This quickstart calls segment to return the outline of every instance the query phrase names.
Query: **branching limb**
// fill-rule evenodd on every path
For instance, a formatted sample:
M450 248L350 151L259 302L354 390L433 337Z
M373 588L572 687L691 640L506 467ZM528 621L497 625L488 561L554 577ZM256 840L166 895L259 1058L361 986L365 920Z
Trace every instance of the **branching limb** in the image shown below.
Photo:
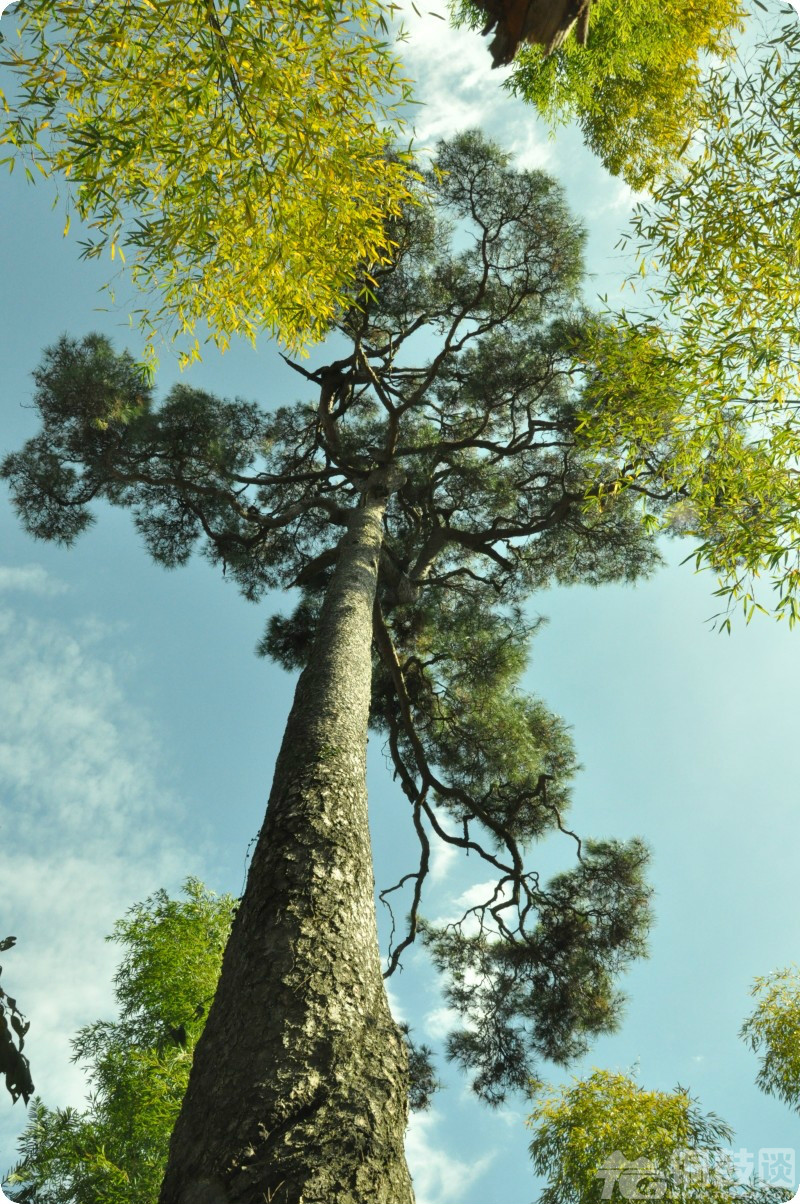
M421 821L421 800L417 801L413 813L413 820L421 848L419 869L414 873L405 875L396 886L380 893L381 902L385 902L384 895L403 885L405 881L413 878L415 883L407 933L402 942L392 949L394 934L394 919L392 915L392 938L390 942L389 963L384 978L391 976L397 968L404 950L413 943L416 938L418 927L418 916L423 884L429 870L430 844L427 834Z
M421 791L417 792L422 801L421 805L440 838L459 847L472 849L502 873L511 875L519 880L524 876L524 868L520 851L514 838L474 799L458 788L443 783L431 769L414 723L411 702L400 663L377 598L374 613L374 632L377 649L392 679L403 725L414 755L423 786ZM505 865L476 842L449 834L442 827L429 803L424 800L424 794L430 787L443 797L454 798L469 813L482 822L506 848L512 860L512 866Z

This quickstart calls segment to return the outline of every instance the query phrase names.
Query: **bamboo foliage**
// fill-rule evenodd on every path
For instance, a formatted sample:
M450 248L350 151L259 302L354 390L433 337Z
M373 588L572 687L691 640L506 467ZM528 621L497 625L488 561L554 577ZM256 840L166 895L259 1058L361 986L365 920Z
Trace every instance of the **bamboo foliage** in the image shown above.
M236 0L99 0L27 0L13 11L18 21L17 39L5 38L0 46L0 67L11 80L0 140L10 170L20 159L31 181L39 174L58 178L66 187L67 231L72 212L89 225L82 256L118 259L146 298L134 314L147 339L151 359L157 331L183 338L183 361L199 357L198 325L206 323L210 339L223 350L235 334L254 340L259 329L269 331L294 350L323 336L360 263L385 259L384 221L407 196L407 167L387 149L402 127L395 110L410 94L388 40L393 5L367 0L277 0L268 4Z
M547 46L521 44L505 87L535 107L553 130L577 120L588 144L612 174L619 174L633 187L639 189L670 168L687 136L696 128L702 106L702 64L707 55L727 60L733 52L733 32L741 30L744 10L740 0L612 0L593 0L584 44L577 35L581 24L550 53ZM485 19L484 4L469 0L451 0L455 22L480 28Z

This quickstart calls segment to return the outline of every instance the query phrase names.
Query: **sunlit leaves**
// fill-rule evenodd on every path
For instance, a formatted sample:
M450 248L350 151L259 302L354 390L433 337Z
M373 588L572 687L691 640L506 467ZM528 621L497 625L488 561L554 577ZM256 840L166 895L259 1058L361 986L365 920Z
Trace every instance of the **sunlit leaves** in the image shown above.
M726 394L726 378L705 370L698 350L684 347L684 334L620 316L587 323L575 343L575 356L585 378L580 429L602 465L610 460L624 466L616 479L618 487L639 490L654 522L674 533L696 536L700 541L694 554L698 568L711 568L721 580L718 596L743 604L747 621L758 608L751 590L753 577L769 572L785 593L774 604L775 612L794 621L792 607L800 560L800 512L797 505L795 468L798 445L794 415L779 406L745 407ZM601 509L608 494L600 487L590 492L588 507Z
M797 480L800 457L800 346L797 317L800 307L800 35L795 19L731 56L731 34L739 27L739 5L616 3L593 3L588 47L579 47L572 39L547 59L536 46L522 50L510 84L556 122L578 116L588 140L608 165L635 185L648 183L653 197L637 206L631 238L639 253L631 285L648 290L643 309L585 325L576 346L576 362L586 381L580 428L599 465L622 465L614 483L600 483L588 493L589 510L602 510L611 492L635 486L643 500L643 522L697 537L696 565L717 575L721 628L730 628L731 610L740 607L746 621L764 609L794 624L800 617L800 527ZM771 606L758 585L765 579L775 589ZM701 48L715 55L698 64Z
M134 311L152 356L157 333L178 337L184 360L199 355L198 324L207 323L210 338L223 350L235 334L254 339L260 329L276 334L294 350L324 335L362 260L378 262L386 255L384 220L407 197L407 166L387 149L401 127L395 106L408 99L408 86L386 38L391 5L375 0L281 0L276 4L182 0L133 0L89 6L80 0L32 0L16 9L21 37L1 43L0 61L14 84L0 141L43 174L63 179L70 204L92 231L82 254L123 261L133 282L146 293L146 307Z
M676 0L595 0L591 8L588 43L584 48L571 35L555 53L545 57L541 46L522 46L507 85L513 92L536 106L553 128L577 118L589 146L612 173L622 175L633 187L641 187L669 166L696 125L702 101L699 90L703 55L727 55L730 50L730 31L740 26L743 9L738 0L700 0L689 4ZM460 18L480 28L486 16L465 0L455 7Z
M662 274L656 285L656 295L681 322L682 349L689 353L693 341L707 372L726 373L732 395L747 386L778 402L797 398L800 375L798 368L797 313L800 299L800 32L794 19L779 31L780 53L772 40L765 38L751 54L709 70L703 87L701 121L692 151L654 190L653 199L638 206L632 232L641 260L648 259Z
M730 627L730 608L740 606L747 621L761 608L797 621L800 577L800 509L797 502L797 468L800 451L800 343L796 318L800 307L800 209L800 32L794 19L727 63L709 65L702 85L698 134L679 163L654 185L652 199L638 205L627 241L636 245L641 270L649 272L645 326L657 320L665 356L680 368L684 398L679 418L686 450L682 469L673 457L672 467L685 475L687 501L681 521L701 539L696 562L715 571L727 613L721 626ZM769 580L776 594L770 608L758 588L759 579ZM626 320L631 327L641 325L641 314Z
M724 1175L710 1175L714 1157L724 1155L723 1144L731 1140L731 1129L713 1113L703 1114L685 1090L679 1087L673 1092L647 1090L625 1074L596 1070L584 1079L574 1079L559 1088L536 1084L536 1103L528 1122L535 1132L530 1148L535 1170L549 1181L539 1196L539 1204L593 1204L607 1198L691 1198L701 1204L724 1204L733 1197ZM620 1183L620 1166L633 1164L631 1177Z
M800 967L792 966L755 979L751 992L755 1000L754 1010L741 1027L741 1035L759 1057L761 1063L756 1082L762 1090L777 1097L797 1110L800 1109Z

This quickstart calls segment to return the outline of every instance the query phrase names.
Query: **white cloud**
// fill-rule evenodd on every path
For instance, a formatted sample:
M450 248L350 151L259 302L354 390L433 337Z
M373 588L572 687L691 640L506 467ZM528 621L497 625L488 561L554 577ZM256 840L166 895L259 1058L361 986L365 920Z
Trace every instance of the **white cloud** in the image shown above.
M453 865L459 858L459 851L456 846L437 838L432 843L429 873L431 885L440 885L447 879Z
M37 1090L50 1105L80 1104L85 1094L80 1070L70 1064L69 1039L81 1025L113 1012L112 975L120 950L104 941L116 918L159 886L173 888L195 864L172 834L181 827L182 808L159 780L161 749L145 719L126 700L113 642L114 632L91 621L75 626L27 617L7 606L0 610L0 838L5 862L0 881L0 937L15 934L19 943L3 957L3 984L32 1022L26 1046ZM2 1151L8 1164L13 1160L13 1137L25 1120L20 1106L2 1116ZM5 569L0 583L41 593L46 575Z
M414 106L417 150L432 150L437 141L469 128L480 127L514 153L520 167L541 166L552 157L547 135L537 123L532 110L513 98L502 86L511 68L492 69L487 40L474 29L456 29L449 25L447 0L427 0L415 10L410 0L403 0L399 6L402 23L409 37L399 47L399 53L408 74L415 82L414 95L420 103Z
M0 565L0 593L14 591L25 592L41 596L54 596L66 592L68 588L66 584L52 577L42 566L34 565L18 567L4 566Z
M506 884L495 899L496 881L490 880L485 882L475 883L468 887L458 896L448 904L449 911L446 915L437 917L433 922L434 926L440 927L461 921L464 916L462 931L468 935L475 935L480 929L480 920L477 913L467 914L471 909L482 906L493 900L493 904L510 899L510 887ZM483 920L484 930L491 934L497 930L488 911Z
M493 879L485 882L476 883L465 889L458 897L456 901L456 908L460 913L470 908L484 903L493 898L497 884ZM498 896L498 900L509 895L505 888Z
M495 1109L494 1115L498 1121L511 1130L519 1131L523 1130L527 1119L526 1115L522 1112L509 1107Z
M406 1022L407 1018L405 1010L400 998L387 982L385 986L388 1002L391 1014L396 1023L401 1024Z
M446 1006L441 1006L430 1011L424 1016L423 1025L427 1036L436 1040L444 1040L453 1029L463 1027L465 1022L456 1009Z
M635 207L639 203L649 199L650 195L646 189L637 191L624 181L613 178L610 182L608 199L594 209L595 216L608 212L619 213L627 216Z
M449 1204L460 1200L467 1189L484 1174L494 1159L494 1154L490 1153L468 1163L446 1153L441 1147L441 1141L437 1139L435 1131L442 1119L436 1111L412 1114L406 1138L406 1153L413 1180L417 1204Z

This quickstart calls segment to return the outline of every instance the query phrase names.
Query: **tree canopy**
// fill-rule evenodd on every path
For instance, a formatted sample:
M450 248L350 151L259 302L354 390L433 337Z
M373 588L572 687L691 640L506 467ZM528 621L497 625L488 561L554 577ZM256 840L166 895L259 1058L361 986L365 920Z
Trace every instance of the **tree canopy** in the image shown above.
M795 399L797 392L797 309L800 304L800 277L798 273L800 170L800 32L794 17L785 23L775 19L753 28L751 44L730 60L710 66L704 76L696 132L672 170L637 207L628 242L637 247L642 273L652 270L652 295L679 324L681 352L689 363L703 365L707 377L727 371L731 402L741 393L760 401Z
M641 277L646 277L642 298L626 315L613 317L628 330L657 331L665 361L681 365L687 402L683 420L687 439L697 450L726 448L727 469L719 480L709 469L695 480L696 498L683 513L684 528L700 537L697 562L716 571L727 608L741 603L748 620L758 608L795 622L800 614L798 595L800 572L796 469L800 440L797 405L800 398L800 354L796 317L800 296L797 271L799 170L800 35L794 17L787 25L772 21L735 59L709 67L704 75L698 130L672 171L653 187L652 197L639 203L624 244L636 247ZM770 605L759 579L768 578L776 596Z
M402 473L386 498L374 620L372 725L384 734L420 843L420 866L403 879L410 919L389 958L390 970L421 927L436 963L448 976L451 1001L466 1021L449 1050L473 1074L476 1091L493 1103L524 1083L537 1057L567 1061L617 1022L621 1003L614 980L631 958L642 954L648 921L647 853L639 841L582 843L565 826L575 755L564 722L518 688L533 630L519 608L531 591L550 582L632 580L651 570L660 558L628 492L613 491L621 468L611 454L601 461L577 433L584 387L573 356L576 334L588 320L577 302L583 238L554 182L539 171L516 171L498 148L473 132L442 145L425 185L428 202L409 206L389 231L396 248L391 263L377 269L375 297L343 314L337 325L350 350L313 371L295 364L318 398L268 412L245 401L223 401L181 383L157 407L143 373L99 336L62 342L48 351L36 376L42 431L3 467L25 525L37 536L70 542L92 521L91 504L99 498L130 509L152 556L165 565L181 564L198 545L253 600L274 586L302 589L296 613L270 623L262 648L290 668L305 665L346 531L368 490L391 468ZM420 903L433 839L481 856L496 878L483 901L447 926L421 925ZM576 845L577 865L546 884L525 864L525 848L534 840L559 830ZM584 497L590 487L603 501L587 514Z
M759 1181L742 1182L726 1148L732 1137L732 1129L714 1113L705 1113L683 1087L670 1091L647 1090L628 1075L595 1069L587 1077L553 1088L539 1084L529 1124L536 1130L530 1148L535 1170L548 1178L538 1198L539 1204L591 1204L614 1197L628 1199L692 1199L701 1204L724 1204L732 1199L776 1204L785 1193Z
M171 899L163 889L130 909L108 938L125 951L114 979L118 1019L99 1021L82 1028L72 1042L73 1058L86 1070L92 1091L85 1109L49 1109L38 1096L31 1104L28 1122L17 1146L21 1156L7 1177L12 1200L42 1204L156 1204L170 1136L185 1091L194 1050L212 1000L236 903L229 895L216 896L191 877L183 884L183 898Z
M276 335L294 350L324 335L360 264L386 257L385 220L409 194L403 156L389 151L403 125L395 108L410 96L388 36L390 6L374 0L284 0L266 7L233 0L224 4L141 0L88 7L72 0L31 0L12 9L7 19L18 22L18 38L0 40L0 66L9 82L0 134L0 163L23 162L31 181L35 172L55 177L66 201L66 233L72 210L90 226L82 255L125 259L130 280L145 293L144 306L133 311L153 355L156 335L193 336L181 349L184 360L198 356L203 327L222 349L235 334L253 339L260 329Z
M612 174L619 174L635 188L641 188L673 166L686 140L699 125L705 104L701 83L708 55L729 59L733 49L732 33L741 30L745 10L739 0L707 0L687 5L675 0L631 0L623 5L614 0L593 0L585 46L572 34L550 54L543 46L520 46L506 86L516 95L533 104L553 129L576 119L588 144ZM452 5L456 21L479 29L485 23L485 12L471 0L460 0Z

